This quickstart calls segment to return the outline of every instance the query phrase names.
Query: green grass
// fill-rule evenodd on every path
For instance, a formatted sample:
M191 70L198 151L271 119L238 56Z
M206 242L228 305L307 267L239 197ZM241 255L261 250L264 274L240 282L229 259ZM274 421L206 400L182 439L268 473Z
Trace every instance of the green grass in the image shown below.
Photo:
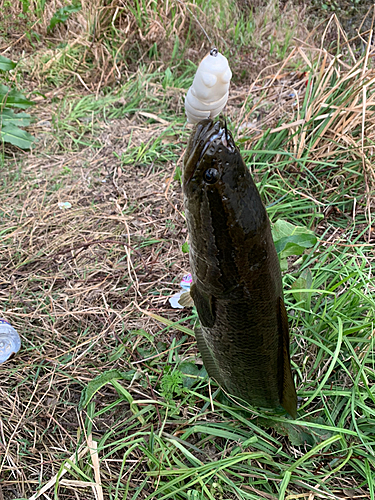
M291 350L301 404L298 421L251 412L216 399L210 401L207 380L198 378L193 387L184 389L184 377L176 379L180 386L172 402L160 400L166 366L176 372L189 354L181 347L171 347L169 352L143 364L139 382L146 392L148 383L154 386L155 397L130 397L121 381L113 385L120 398L115 403L97 410L95 402L90 403L88 411L90 419L86 433L92 432L92 426L100 426L100 419L128 403L128 418L124 416L98 440L98 448L103 461L115 455L123 463L116 485L109 487L108 494L113 498L233 498L285 498L293 493L322 490L330 498L339 498L347 488L354 487L354 491L367 491L371 499L374 495L372 476L375 464L374 447L375 443L374 344L373 329L375 310L366 246L340 247L339 242L324 247L324 234L315 249L284 276L286 305L293 319L291 325L292 339ZM304 269L310 269L313 285L304 292L309 295L309 308L305 302L296 303L290 287ZM138 474L144 466L145 483L128 486L129 475ZM300 201L299 211L312 218L310 201ZM300 223L306 219L294 219L284 212L283 207L293 209L285 198L278 210L287 218ZM137 467L131 466L130 455L137 459ZM264 427L274 428L277 432L265 433ZM354 485L346 486L348 478L354 478ZM345 236L345 244L357 242ZM155 355L159 351L154 348L148 354ZM283 437L284 433L289 436L290 444ZM269 179L278 182L276 174ZM327 231L334 227L328 224Z
M308 115L307 122L293 129L245 136L239 130L239 103L228 122L251 169L273 223L281 219L314 231L318 238L315 246L290 259L283 277L285 300L290 320L292 367L301 404L296 420L236 403L208 378L197 351L193 330L197 318L194 310L172 311L165 301L179 289L178 284L189 263L181 249L186 237L178 169L188 134L182 110L183 94L192 81L196 62L178 60L177 53L185 50L184 39L173 41L170 60L158 71L145 64L118 86L82 96L77 90L44 106L51 123L45 148L41 142L24 162L2 156L0 194L0 309L22 335L22 350L12 361L0 367L3 426L0 441L7 453L0 456L1 493L7 500L17 495L27 499L54 478L46 492L50 499L67 500L75 489L84 499L100 498L100 486L109 500L163 499L206 500L249 499L288 500L318 498L335 499L353 497L374 500L375 438L375 376L373 254L372 241L368 242L369 216L366 189L373 190L371 168L363 169L363 158L371 160L373 108L370 88L366 116L365 156L361 151L361 118L349 115L351 127L343 134L339 115L322 134L338 106L347 111L363 94L364 81L354 76L345 80L339 62L334 60L335 78L314 60L313 92L303 100L298 114L292 106L287 123ZM239 17L228 37L243 46L253 41L255 17ZM141 1L133 4L136 26L149 27L156 12ZM51 73L58 87L65 80L66 60ZM270 40L273 50L285 55L286 45ZM267 88L263 97L268 111L274 107L269 96ZM177 4L171 10L171 23L179 21ZM160 46L155 41L150 58L159 57ZM208 4L206 15L223 17ZM57 203L69 201L71 209L61 210ZM103 43L115 53L109 34ZM91 438L96 444L99 463L95 461ZM245 111L249 112L253 103L246 102ZM43 3L36 3L41 16Z
M284 277L285 300L291 321L291 352L300 400L298 420L247 409L228 400L214 384L210 386L205 375L196 364L192 323L195 316L183 317L185 325L160 317L167 327L151 336L144 331L131 331L122 338L122 344L106 354L109 361L121 360L129 369L116 372L106 371L95 381L83 386L86 397L83 415L87 415L83 434L77 445L85 443L85 435L94 434L101 463L101 480L109 498L205 499L228 498L254 499L265 498L275 499L296 498L303 493L321 493L324 498L341 498L349 490L366 498L374 498L373 473L375 462L375 397L374 388L375 366L373 329L375 314L371 273L371 248L365 241L367 226L363 203L359 202L355 221L351 216L353 197L363 198L364 180L360 161L348 163L340 148L328 160L318 160L308 153L301 160L286 152L287 134L274 133L263 137L253 150L243 150L244 156L252 159L254 173L272 220L282 219L314 229L320 237L316 246L291 263ZM168 149L167 157L159 137L153 137L145 144L129 146L121 159L124 170L131 165L153 161L161 165L178 158ZM83 457L69 473L75 479L88 482L94 479L90 461ZM102 113L105 105L107 119L114 119L116 111L109 98L98 103L97 113ZM308 271L311 278L310 286L294 286ZM338 173L352 182L344 181L332 190L332 180ZM170 345L161 339L181 329L184 335L175 337ZM323 213L330 206L339 208L339 212L328 216ZM71 113L85 108L84 102L71 107ZM135 348L139 359L134 366L131 354ZM179 119L171 125L176 128L182 125ZM147 112L156 111L150 103ZM165 107L163 117L169 116ZM297 165L299 171L289 170Z
M112 1L109 6L104 0L97 2L94 16L90 4L74 2L56 1L53 7L45 2L33 1L8 3L9 13L0 24L5 32L17 22L26 35L31 53L20 59L22 69L17 76L22 85L22 71L38 73L41 89L45 83L49 88L74 87L90 92L95 92L100 88L126 83L130 74L135 73L140 63L148 67L148 73L170 67L180 74L184 73L194 52L199 52L199 58L215 44L229 58L236 69L234 76L236 82L254 73L248 65L258 65L258 58L269 59L275 62L283 59L292 42L292 37L298 34L300 26L297 9L291 9L281 14L276 0L254 9L232 0L222 0L218 2L197 0L191 4L184 1L160 2L156 0L129 2Z
M150 481L127 493L128 498L137 498L147 485L151 494L145 498L212 498L236 495L240 498L291 498L300 491L316 492L318 487L330 498L339 498L348 478L354 478L357 487L374 499L373 479L375 434L374 353L373 324L375 315L368 247L363 239L367 227L363 202L354 222L350 215L353 205L353 196L362 197L364 179L360 161L347 162L352 152L338 149L328 161L318 160L307 151L302 159L283 153L286 134L272 134L257 142L257 150L245 152L252 156L255 175L262 179L258 186L270 205L269 212L272 219L284 218L292 222L319 230L320 238L315 248L292 264L284 277L286 304L293 319L291 327L293 364L297 377L301 402L298 421L293 422L283 417L244 412L244 408L228 406L228 402L210 401L207 382L201 380L184 395L183 378L175 378L181 386L176 395L180 408L152 400L143 402L158 405L158 413L151 404L143 415L142 437L145 426L150 428L148 448L141 441L137 449L148 463ZM175 374L185 357L176 352L174 362L170 352L161 368L162 358L158 357L157 365L163 381L171 369ZM293 285L306 269L311 274L311 286L301 291L303 300L296 303ZM354 182L342 182L335 190L329 189L332 178L327 172L353 178ZM339 216L326 219L322 211L328 206L339 206ZM140 434L127 432L121 443L129 441L126 450L138 439ZM341 235L330 244L328 236L338 228ZM297 175L287 172L291 164L301 167ZM147 379L156 382L161 376L148 371ZM160 430L154 437L152 428L158 417ZM280 435L264 433L264 427L274 428ZM182 408L191 418L180 420ZM211 455L204 457L204 450L210 443ZM121 384L116 383L115 388L121 397ZM165 425L172 427L173 433L164 431ZM282 435L288 435L290 442L289 446ZM280 158L276 165L273 161L276 155ZM95 423L95 410L91 416Z

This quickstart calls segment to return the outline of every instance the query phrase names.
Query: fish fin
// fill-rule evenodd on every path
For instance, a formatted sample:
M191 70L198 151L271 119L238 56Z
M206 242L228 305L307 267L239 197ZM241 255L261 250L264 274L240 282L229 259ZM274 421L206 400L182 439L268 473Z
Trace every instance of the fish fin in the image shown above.
M214 300L213 296L207 294L198 290L197 286L195 284L191 284L190 293L193 299L202 326L210 328L214 325L215 321L215 317Z
M202 329L200 327L196 327L194 330L198 348L203 360L204 365L209 376L217 381L220 385L224 387L216 365L209 348L207 345L202 333Z
M178 301L179 304L184 307L192 307L194 306L194 302L190 292L183 292L180 297Z
M281 344L280 349L280 362L281 366L280 373L280 402L283 407L293 418L297 418L297 396L291 370L289 347L289 335L288 318L283 299L280 296L279 301L279 323Z

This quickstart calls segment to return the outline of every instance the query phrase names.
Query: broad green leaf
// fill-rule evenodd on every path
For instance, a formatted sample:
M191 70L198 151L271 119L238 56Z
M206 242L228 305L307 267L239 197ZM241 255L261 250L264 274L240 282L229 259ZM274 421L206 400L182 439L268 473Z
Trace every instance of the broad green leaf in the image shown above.
M200 377L204 378L207 374L205 368L198 368L194 363L185 361L187 362L183 362L179 365L179 369L182 373L184 375L183 380L183 387L190 388L198 381Z
M50 23L48 27L48 31L52 31L57 24L66 22L71 14L75 12L77 12L81 10L81 3L74 2L71 4L63 7L57 10L51 19Z
M14 69L17 64L18 63L15 63L9 59L3 56L0 56L0 70L3 71L9 71L13 69Z
M79 411L85 408L95 394L97 392L105 385L115 380L131 380L134 376L135 371L133 370L127 373L116 370L110 370L98 376L89 382L82 392L81 397L79 404Z
M313 232L305 227L301 226L296 226L284 220L280 219L272 226L272 233L275 241L287 236L290 236L296 234L302 234L309 233L314 234Z
M184 253L188 253L189 251L189 246L188 242L184 242L186 243L183 243L182 248L182 252Z
M29 149L32 145L35 139L32 135L16 126L12 125L7 125L2 127L0 131L0 136L3 141L14 145L22 149Z
M35 104L34 102L28 99L22 94L14 89L10 90L7 86L0 84L0 109L6 106L9 107L14 107L24 109L30 106Z
M10 109L6 108L1 111L0 109L0 123L2 126L9 125L22 126L26 126L30 125L31 121L31 117L29 114L21 112L17 113Z
M287 257L293 255L301 255L305 249L310 248L314 246L317 240L316 236L310 233L310 234L297 234L285 237L279 240L275 241L275 246L278 254L283 254L283 257Z
M286 271L288 267L287 258L292 255L301 255L307 248L311 248L317 243L317 238L311 230L301 226L296 226L284 220L279 220L272 226L272 233L275 247L280 259L280 264L282 271Z
M288 269L288 262L286 258L280 258L280 256L279 255L280 263L280 267L282 272L286 272Z

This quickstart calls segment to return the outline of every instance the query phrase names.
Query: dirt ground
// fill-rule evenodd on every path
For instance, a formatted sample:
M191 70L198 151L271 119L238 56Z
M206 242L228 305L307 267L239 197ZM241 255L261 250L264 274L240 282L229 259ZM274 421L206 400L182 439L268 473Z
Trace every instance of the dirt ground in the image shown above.
M58 474L62 463L77 452L91 434L98 441L113 429L120 429L134 413L130 401L118 401L118 393L110 383L100 388L95 398L95 420L88 409L78 409L83 391L95 377L114 369L129 375L129 393L137 400L161 399L160 384L164 365L173 364L179 356L170 354L170 347L182 342L180 357L202 364L194 339L188 332L194 324L189 312L172 309L167 298L180 290L179 281L189 270L188 255L181 250L188 236L183 214L182 194L178 176L188 132L172 125L156 113L151 117L138 112L126 117L87 121L94 126L79 136L82 120L71 121L71 131L64 130L59 136L59 119L52 123L54 113L64 98L64 88L51 91L43 86L43 91L51 92L47 100L40 99L33 131L38 139L36 148L25 155L9 147L6 152L6 166L2 166L0 198L0 308L22 337L22 350L0 369L1 382L0 443L0 500L31 497L48 480ZM287 84L245 119L254 121L259 128L275 127L282 112L292 114L290 88L302 93L306 87L305 74L288 71ZM182 422L164 421L156 409L150 422L139 424L140 431L159 426L172 435L181 433L187 418L199 418L203 400L193 405L181 405ZM89 488L78 490L72 478L60 480L59 499L98 498L97 493ZM251 71L234 84L228 114L246 96L255 77ZM103 461L102 478L107 485L115 482L120 468L120 455L114 455L114 463ZM131 484L135 488L141 484L146 470L142 454L136 451L130 458L141 465ZM351 496L354 489L358 498L370 498L367 490L356 477L345 485ZM176 115L183 112L183 90L170 96L169 107ZM297 460L306 451L294 448L282 436L281 447ZM181 321L182 330L167 328L149 314L158 315L168 321ZM162 137L154 160L143 151L157 137ZM258 75L271 61L258 57L256 69ZM241 64L251 66L251 51L238 57ZM215 448L208 444L204 451L212 462L216 459ZM91 467L80 457L77 461L82 470L91 474ZM209 424L221 420L213 412L204 417ZM345 231L339 227L326 238L339 238ZM153 491L153 484L144 487L144 498ZM340 180L334 179L327 189L337 189ZM348 216L339 211L330 215L345 220ZM127 153L138 148L140 160ZM97 80L92 78L91 93L96 90ZM53 486L43 497L53 498ZM276 73L272 66L263 76ZM275 498L263 492L260 498ZM38 87L35 79L29 87Z

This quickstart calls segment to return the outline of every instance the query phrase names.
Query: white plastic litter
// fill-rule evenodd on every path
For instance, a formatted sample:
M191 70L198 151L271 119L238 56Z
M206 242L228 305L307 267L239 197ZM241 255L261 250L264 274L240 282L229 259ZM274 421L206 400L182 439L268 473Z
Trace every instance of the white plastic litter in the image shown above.
M191 274L186 274L182 279L180 283L181 289L182 287L182 291L176 294L169 298L170 305L174 308L176 308L183 309L184 307L179 302L180 297L181 299L181 295L189 291L192 282L192 278Z
M0 364L4 362L14 353L18 352L21 346L21 340L16 330L5 320L0 318Z

